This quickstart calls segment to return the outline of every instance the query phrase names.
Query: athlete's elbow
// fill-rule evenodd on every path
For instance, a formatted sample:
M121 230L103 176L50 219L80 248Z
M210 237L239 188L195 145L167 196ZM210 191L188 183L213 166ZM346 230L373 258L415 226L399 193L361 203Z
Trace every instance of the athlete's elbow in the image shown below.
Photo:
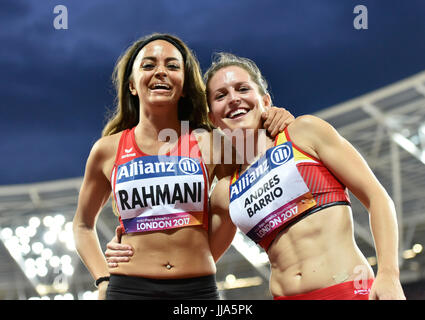
M91 225L85 222L84 220L80 219L78 215L76 215L73 220L73 228L74 241L77 246L77 243L81 242L81 238L86 234L94 231L94 226Z
M391 197L385 192L377 192L369 199L369 203L368 207L369 211L374 211L375 208L379 208L381 209L386 208L388 209L384 211L395 212L395 203Z

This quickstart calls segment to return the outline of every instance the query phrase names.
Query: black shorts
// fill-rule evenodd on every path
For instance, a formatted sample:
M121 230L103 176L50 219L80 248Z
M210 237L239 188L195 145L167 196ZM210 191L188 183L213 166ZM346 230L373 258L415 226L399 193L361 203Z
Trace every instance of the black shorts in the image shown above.
M173 279L154 279L141 277L121 275L117 275L111 274L109 284L106 293L106 300L192 300L218 300L220 299L216 283L215 275L211 275L193 278Z

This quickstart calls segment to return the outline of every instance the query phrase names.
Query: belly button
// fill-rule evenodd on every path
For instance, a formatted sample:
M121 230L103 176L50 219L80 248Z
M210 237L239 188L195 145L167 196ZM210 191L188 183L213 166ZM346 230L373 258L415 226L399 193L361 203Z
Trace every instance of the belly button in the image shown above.
M167 270L169 270L173 268L173 266L169 263L168 262L165 266Z
M297 272L299 273L296 273L295 277L297 278L301 278L302 277L302 273L301 272Z

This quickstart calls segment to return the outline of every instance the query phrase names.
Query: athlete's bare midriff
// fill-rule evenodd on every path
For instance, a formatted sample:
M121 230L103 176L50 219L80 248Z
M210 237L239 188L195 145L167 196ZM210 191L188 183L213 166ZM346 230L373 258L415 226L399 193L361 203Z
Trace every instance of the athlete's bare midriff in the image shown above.
M273 296L287 296L305 293L347 281L366 280L373 277L373 272L369 264L356 245L354 237L351 207L339 205L321 210L306 217L280 233L269 248L268 252L271 268L270 289Z
M121 241L124 244L129 244L133 249L134 254L128 263L120 263L117 268L110 269L110 273L117 274L159 279L188 278L215 274L216 268L213 258L211 254L208 239L208 232L203 226L190 226L165 230L133 233L123 235ZM113 147L109 147L109 157L104 164L104 172L110 175L113 168L119 141L121 134L117 134L114 138L114 143ZM214 164L206 164L209 175L214 171ZM159 142L156 142L156 148L163 147ZM147 151L153 153L159 150L154 149ZM212 177L210 175L208 178L211 184Z
M216 270L215 264L209 248L207 231L201 227L185 227L185 228L166 230L167 231L138 233L123 235L121 243L132 245L134 254L128 263L119 264L117 268L110 270L112 274L118 274L160 279L187 278L215 274Z

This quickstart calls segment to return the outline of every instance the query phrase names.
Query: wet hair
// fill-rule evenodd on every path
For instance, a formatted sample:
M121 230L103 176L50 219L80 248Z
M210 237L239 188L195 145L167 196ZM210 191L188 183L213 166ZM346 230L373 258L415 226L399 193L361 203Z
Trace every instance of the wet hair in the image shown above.
M199 62L194 54L181 39L173 35L167 34L154 33L146 36L134 42L118 59L113 71L112 78L116 93L115 104L115 109L111 114L107 116L107 122L102 132L102 136L108 136L133 127L137 125L139 121L139 101L138 97L131 94L129 84L132 76L131 72L134 61L139 51L147 44L156 40L165 40L172 44L179 50L183 57L184 63L184 84L183 91L186 97L181 97L178 103L178 119L181 121L189 121L189 127L195 129L199 127L210 131L213 127L208 118L208 108L205 93L205 86L203 81Z
M233 54L224 52L220 52L215 54L211 65L204 75L204 79L206 86L206 92L207 98L209 93L208 85L210 81L217 71L223 68L231 66L236 66L241 68L248 72L253 82L257 84L259 92L262 95L268 94L268 86L267 82L263 76L262 76L261 72L255 62L247 58L237 56Z

